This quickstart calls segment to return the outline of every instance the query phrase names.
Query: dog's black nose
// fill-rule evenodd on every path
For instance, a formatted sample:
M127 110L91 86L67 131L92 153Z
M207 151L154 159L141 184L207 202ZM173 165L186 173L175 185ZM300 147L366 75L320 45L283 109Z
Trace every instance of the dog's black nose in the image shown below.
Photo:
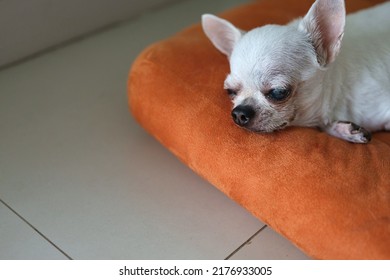
M255 115L255 111L254 110L251 106L245 105L239 105L233 109L231 114L235 123L240 126L246 126L254 116Z

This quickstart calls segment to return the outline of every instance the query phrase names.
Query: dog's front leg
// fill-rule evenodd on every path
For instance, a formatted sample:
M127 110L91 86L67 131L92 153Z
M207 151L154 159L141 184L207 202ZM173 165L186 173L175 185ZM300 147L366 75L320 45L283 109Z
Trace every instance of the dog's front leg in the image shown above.
M371 139L371 133L362 127L354 123L345 121L335 121L324 127L323 128L324 131L331 135L344 140L355 143L368 143Z

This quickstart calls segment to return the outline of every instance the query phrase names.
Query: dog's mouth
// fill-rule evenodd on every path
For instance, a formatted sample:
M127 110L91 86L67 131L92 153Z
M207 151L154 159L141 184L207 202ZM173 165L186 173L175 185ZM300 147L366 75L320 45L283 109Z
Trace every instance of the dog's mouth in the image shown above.
M276 126L275 130L279 130L283 129L288 126L288 122L285 122L283 123L277 127Z
M294 113L290 118L287 122L287 120L285 121L280 124L275 124L271 122L266 123L268 124L260 123L257 126L255 123L250 126L249 126L246 128L254 132L261 133L270 133L278 131L283 129L289 126L295 119L296 114Z
M287 127L289 123L288 122L284 122L281 124L276 126L262 127L246 127L247 130L258 133L270 133L278 131L283 129Z

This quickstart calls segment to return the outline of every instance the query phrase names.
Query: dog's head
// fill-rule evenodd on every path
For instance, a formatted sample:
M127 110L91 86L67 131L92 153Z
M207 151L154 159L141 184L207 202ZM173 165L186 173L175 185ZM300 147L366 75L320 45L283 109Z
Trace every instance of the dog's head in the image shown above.
M304 18L295 21L285 26L275 25L268 25L245 32L240 30L228 21L212 15L202 15L202 23L204 31L215 47L228 57L231 71L225 81L224 86L232 100L233 104L232 116L235 123L250 130L258 132L271 132L285 127L291 124L299 115L305 96L310 89L308 81L312 80L318 72L324 70L326 66L333 62L340 48L345 22L345 9L343 0L317 0Z

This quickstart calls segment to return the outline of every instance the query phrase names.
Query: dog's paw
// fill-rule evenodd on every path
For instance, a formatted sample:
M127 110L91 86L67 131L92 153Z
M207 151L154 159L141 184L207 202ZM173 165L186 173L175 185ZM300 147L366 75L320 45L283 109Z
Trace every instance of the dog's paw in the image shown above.
M371 133L362 127L356 124L351 122L341 121L336 121L327 127L326 130L330 135L343 139L350 142L357 143L366 143L370 142L371 138Z

